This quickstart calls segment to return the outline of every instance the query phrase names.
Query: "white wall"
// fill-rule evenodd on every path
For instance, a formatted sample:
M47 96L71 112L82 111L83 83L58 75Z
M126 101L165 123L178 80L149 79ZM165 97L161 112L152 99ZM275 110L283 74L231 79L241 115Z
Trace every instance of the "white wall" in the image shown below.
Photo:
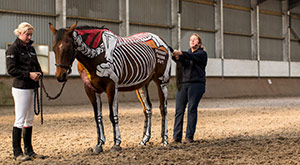
M256 77L258 74L258 66L257 61L251 60L241 60L225 59L224 62L224 76L239 76Z
M208 61L206 69L206 75L209 76L221 76L222 74L222 64L221 59L208 58Z
M261 67L260 72L261 77L270 77L268 76L275 77L288 77L289 75L289 67L288 62L276 61L261 61Z
M298 62L291 62L291 76L294 77L300 77L300 63Z
M6 72L6 61L5 50L4 49L0 49L0 75L4 75Z
M224 59L224 77L258 77L258 62L255 60L242 60L228 59ZM289 77L289 63L280 61L260 61L260 77ZM208 63L206 68L207 76L220 77L222 76L222 60L214 58L208 58ZM4 75L6 72L6 65L5 50L0 48L0 75ZM290 62L291 77L300 77L300 62ZM53 51L50 51L49 58L49 75L55 75L56 68L55 65L55 56ZM77 69L77 60L75 60L72 66L72 75L74 76L79 75ZM176 69L175 64L172 60L171 75L175 77Z
M55 55L53 51L50 51L49 56L49 75L55 75L55 69L56 71L55 66Z
M0 75L5 75L6 73L6 64L5 51L4 49L0 49ZM56 68L55 65L55 55L53 51L50 51L49 56L49 75L55 75ZM71 75L74 76L79 75L77 68L77 60L75 60L72 66L72 71Z

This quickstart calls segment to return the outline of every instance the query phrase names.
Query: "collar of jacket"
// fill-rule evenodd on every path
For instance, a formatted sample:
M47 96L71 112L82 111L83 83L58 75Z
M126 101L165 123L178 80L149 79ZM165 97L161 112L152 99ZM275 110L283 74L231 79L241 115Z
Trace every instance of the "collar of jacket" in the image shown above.
M199 47L195 52L199 50L203 50L203 48ZM188 51L191 52L192 52L191 48L189 48Z
M30 40L28 44L26 45L24 45L22 40L17 37L16 41L15 41L18 47L20 46L21 47L25 49L33 44L34 41Z

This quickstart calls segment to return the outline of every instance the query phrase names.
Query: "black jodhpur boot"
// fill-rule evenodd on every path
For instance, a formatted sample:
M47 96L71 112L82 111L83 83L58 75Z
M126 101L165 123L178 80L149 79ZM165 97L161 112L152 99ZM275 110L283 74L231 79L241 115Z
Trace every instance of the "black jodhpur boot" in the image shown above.
M14 160L22 162L29 160L31 160L31 158L26 155L23 155L23 152L21 146L21 139L22 129L15 127L13 127L12 138L12 142L13 150Z
M32 142L32 127L26 127L28 128L23 128L23 137L24 147L24 151L25 155L29 156L31 158L36 159L34 158L44 159L45 157L45 156L37 154L33 151Z

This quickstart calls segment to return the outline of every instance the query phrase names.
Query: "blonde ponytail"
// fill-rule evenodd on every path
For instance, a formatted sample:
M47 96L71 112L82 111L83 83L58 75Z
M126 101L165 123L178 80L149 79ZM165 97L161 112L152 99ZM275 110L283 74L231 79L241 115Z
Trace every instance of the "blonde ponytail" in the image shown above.
M29 30L30 29L34 30L34 27L30 24L26 22L23 22L19 24L17 29L14 30L14 34L17 36L19 36L20 32L22 34Z

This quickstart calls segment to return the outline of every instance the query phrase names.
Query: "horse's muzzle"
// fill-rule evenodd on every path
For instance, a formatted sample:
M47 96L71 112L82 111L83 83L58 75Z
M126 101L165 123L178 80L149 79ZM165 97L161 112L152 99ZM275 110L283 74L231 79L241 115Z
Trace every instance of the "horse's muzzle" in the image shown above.
M68 74L66 72L64 73L60 76L57 77L57 80L60 82L66 82L68 78Z

